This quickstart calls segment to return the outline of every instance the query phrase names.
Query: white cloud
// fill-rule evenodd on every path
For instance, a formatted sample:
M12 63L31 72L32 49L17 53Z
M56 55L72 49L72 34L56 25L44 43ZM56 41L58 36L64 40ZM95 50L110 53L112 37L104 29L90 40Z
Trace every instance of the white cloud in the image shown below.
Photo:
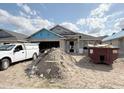
M106 17L108 16L105 16L105 14L108 10L109 11L111 4L100 4L96 9L92 10L88 17L86 18L82 18L78 20L76 24L81 26L86 25L89 29L90 30L89 33L95 32L93 33L98 32L100 31L100 30L105 28L105 22L108 20L106 19L110 16Z
M54 23L49 21L45 19L45 20L41 18L36 18L38 19L31 19L32 24L35 25L35 26L37 29L46 28L50 27L54 25Z
M100 28L94 28L93 30L88 33L90 34L96 34L102 29Z
M4 16L9 17L10 16L8 12L1 9L0 10L0 16Z
M114 20L117 18L124 13L124 12L121 11L115 12L109 15L107 15L105 14L109 11L112 4L100 4L96 9L92 10L88 17L86 18L81 18L78 20L77 20L76 24L80 26L85 27L83 26L87 27L87 33L93 35L97 36L101 35L112 34L114 32L120 31L119 30L119 26L122 27L124 27L124 20L123 22L119 21L121 22Z
M37 13L34 9L32 12L32 15L37 15Z
M43 18L30 19L20 16L14 16L7 12L7 11L0 9L0 23L4 23L13 25L14 26L19 30L17 31L20 31L24 33L29 35L30 34L31 34L36 31L44 27L46 28L53 25L53 23L47 20L41 19Z
M78 31L79 29L75 24L68 22L64 22L60 24L62 26L69 29L74 31Z
M0 9L0 22L2 22L15 25L16 27L23 28L29 30L34 30L35 29L30 22L31 21L23 17L20 16L16 17L18 16L14 16L8 13L7 11Z
M105 27L104 22L108 19L104 18L88 18L84 19L86 18L82 18L78 20L77 23L77 24L82 26L85 25L89 26L89 28L104 28Z
M101 4L97 7L99 8L97 8L93 10L92 10L90 15L94 17L103 17L108 10L109 12L109 10L111 6L111 4Z
M83 18L77 21L77 25L79 25L83 27L84 26L86 26L88 29L89 30L85 32L90 35L95 36L104 35L102 34L101 33L102 29L106 28L105 27L105 23L107 19L105 18L85 18L87 19Z
M79 19L76 23L78 25L84 25L88 22L85 21L88 19L84 18Z
M107 20L109 18L117 17L122 14L124 13L123 11L119 11L117 12L110 14L112 15L108 15L106 16Z
M19 6L25 14L26 15L27 13L29 17L29 15L35 15L33 16L37 15L37 14L36 10L31 9L27 4L17 3L17 6Z
M115 25L114 23L114 28L119 29L120 29L120 30L124 28L124 18L118 18L116 21Z
M23 4L22 8L23 8L26 13L31 13L32 12L30 8L27 4Z
M27 18L31 18L31 16L24 13L25 12L19 11L20 15Z
M28 13L32 13L32 11L30 7L26 4L24 4L18 3L20 4L16 4L20 7L21 7L24 12L28 14Z

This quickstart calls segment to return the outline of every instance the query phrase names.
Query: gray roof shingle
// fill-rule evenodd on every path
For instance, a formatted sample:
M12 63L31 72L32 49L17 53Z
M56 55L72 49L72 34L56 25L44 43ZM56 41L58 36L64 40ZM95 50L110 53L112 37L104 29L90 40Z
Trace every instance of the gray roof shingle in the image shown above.
M2 29L0 29L0 42L11 42L9 41L13 42L11 41L16 42L18 41L19 42L28 42L26 40L27 36L23 34L19 33L6 30Z
M82 36L82 39L85 40L100 40L100 38L95 37L81 33L77 32L75 32L66 28L59 25L56 25L56 26L50 29L52 31L65 37L66 37L70 36L68 35L73 36L73 35L76 36L74 35L78 36Z
M59 25L57 25L52 28L50 30L58 34L63 35L76 35L77 33L68 29L63 27Z
M121 32L115 33L112 35L107 37L102 40L104 43L104 41L108 41L118 39L124 37L124 31L119 31Z

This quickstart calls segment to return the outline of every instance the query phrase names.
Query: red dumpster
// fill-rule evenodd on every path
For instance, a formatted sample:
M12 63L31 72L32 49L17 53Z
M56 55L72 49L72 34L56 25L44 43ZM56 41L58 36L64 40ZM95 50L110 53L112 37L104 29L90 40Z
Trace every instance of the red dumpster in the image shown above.
M99 63L112 64L114 60L118 58L118 52L119 48L110 48L96 47L90 47L88 50L88 54L90 58L91 58L94 63Z

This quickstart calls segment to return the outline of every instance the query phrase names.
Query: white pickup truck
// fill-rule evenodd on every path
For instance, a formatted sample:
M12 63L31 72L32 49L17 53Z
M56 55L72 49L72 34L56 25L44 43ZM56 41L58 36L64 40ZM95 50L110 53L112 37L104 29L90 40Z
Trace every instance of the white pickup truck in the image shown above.
M12 63L28 59L33 58L33 60L35 60L39 54L39 49L38 44L30 43L14 43L12 44L0 45L0 69L3 70L7 69L10 65Z

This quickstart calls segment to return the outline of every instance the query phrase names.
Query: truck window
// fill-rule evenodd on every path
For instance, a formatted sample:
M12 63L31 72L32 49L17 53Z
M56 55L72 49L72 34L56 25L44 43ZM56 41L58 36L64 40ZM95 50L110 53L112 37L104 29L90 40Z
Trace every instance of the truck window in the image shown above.
M22 50L23 50L22 45L18 45L15 49L14 53L15 52Z
M0 45L0 51L8 51L12 49L14 49L12 48L16 45Z

